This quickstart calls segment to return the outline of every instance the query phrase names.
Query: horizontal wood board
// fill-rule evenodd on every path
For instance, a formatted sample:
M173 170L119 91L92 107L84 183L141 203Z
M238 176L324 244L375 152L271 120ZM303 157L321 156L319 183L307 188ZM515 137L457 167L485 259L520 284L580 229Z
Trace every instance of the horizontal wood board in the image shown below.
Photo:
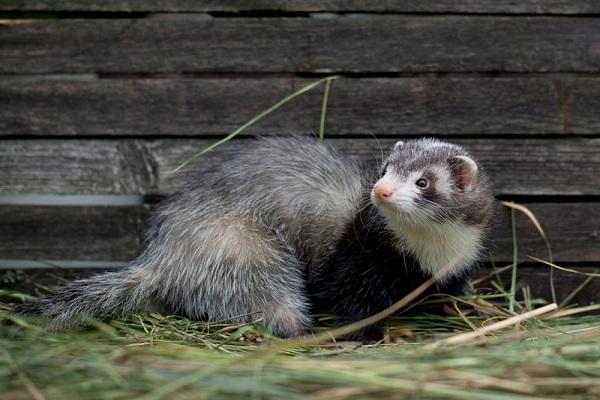
M380 12L485 13L530 13L583 14L600 12L600 4L593 0L523 0L519 1L509 0L403 0L399 1L379 0L329 0L325 1L311 0L296 1L282 0L232 0L228 1L210 0L109 0L91 3L85 0L4 0L0 4L0 10L11 11L15 10L36 11L109 11L128 12L132 11L197 12L217 11L224 12L253 11L318 12L338 12L357 11Z
M0 194L42 193L47 194L140 194L151 195L168 193L192 176L230 159L233 145L229 143L198 159L180 173L169 174L174 168L216 140L196 139L129 139L123 140L101 139L75 140L55 139L37 140L2 140L0 147ZM489 173L497 195L559 195L563 196L600 195L600 138L546 139L496 139L452 139L451 142L465 146L479 160ZM328 139L328 143L339 148L351 158L365 163L366 167L375 167L397 139Z
M549 302L553 301L552 292L550 269L542 265L532 267L528 266L520 266L517 270L517 299L522 300L523 296L521 288L529 286L532 298L542 298ZM557 302L560 303L573 293L587 278L585 275L557 270L555 268L553 277L556 297ZM578 305L597 304L600 291L600 279L592 279L587 285L583 287L579 293L572 298L570 305ZM500 274L501 284L508 292L510 290L511 274L510 270ZM499 292L488 282L477 285L481 292L484 292L497 294ZM573 268L574 270L584 273L598 273L600 269L593 268ZM497 281L497 277L495 276L489 279ZM481 275L485 274L488 270L482 270Z
M346 78L332 82L329 99L326 125L328 135L455 135L488 136L498 134L539 135L599 135L600 128L600 78L556 75L543 77L480 77ZM286 96L315 81L309 78L254 78L62 79L53 78L0 80L0 136L187 136L222 135L230 132ZM319 86L304 94L273 113L245 133L256 134L307 133L318 131L324 87Z
M146 206L114 207L10 206L0 206L0 218L3 222L0 228L0 259L18 259L127 261L135 257L142 249L144 227L150 211ZM555 262L592 262L600 260L600 202L584 203L526 203L543 226L551 244ZM530 254L548 260L548 252L542 239L530 220L519 212L516 218L520 259L527 261ZM510 219L506 209L499 209L498 218L493 235L492 259L499 262L508 262L512 260L512 244Z
M567 17L443 16L369 15L353 18L324 19L314 18L226 18L212 19L183 15L178 18L104 19L41 19L0 25L0 73L14 74L33 73L82 73L91 72L114 73L243 72L424 72L549 72L595 72L600 71L600 19L584 17Z
M0 206L0 232L1 242L0 259L55 260L71 259L76 260L91 260L114 261L129 260L135 258L142 247L144 227L148 216L148 208L144 206L130 207L72 207Z

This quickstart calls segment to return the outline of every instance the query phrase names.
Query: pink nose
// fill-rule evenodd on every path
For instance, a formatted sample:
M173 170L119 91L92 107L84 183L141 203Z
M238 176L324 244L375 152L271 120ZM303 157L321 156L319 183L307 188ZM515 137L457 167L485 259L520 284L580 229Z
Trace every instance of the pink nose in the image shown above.
M389 198L393 193L394 192L392 187L390 183L377 182L372 189L374 194L377 198L382 199Z

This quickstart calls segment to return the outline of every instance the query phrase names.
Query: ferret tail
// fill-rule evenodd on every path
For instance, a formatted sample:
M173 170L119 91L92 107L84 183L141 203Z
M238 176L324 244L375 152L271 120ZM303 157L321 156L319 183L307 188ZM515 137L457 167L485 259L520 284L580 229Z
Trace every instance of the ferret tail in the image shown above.
M55 330L60 330L77 324L83 316L98 318L104 318L113 317L140 310L148 305L149 291L145 287L144 270L135 267L131 267L120 271L103 273L89 278L75 281L49 296L30 303L17 306L14 310L15 313L39 315L48 320L48 328Z

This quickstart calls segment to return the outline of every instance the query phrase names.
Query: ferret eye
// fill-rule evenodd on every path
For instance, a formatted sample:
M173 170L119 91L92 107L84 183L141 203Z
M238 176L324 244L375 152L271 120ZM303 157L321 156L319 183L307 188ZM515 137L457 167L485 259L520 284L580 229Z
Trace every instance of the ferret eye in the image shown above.
M420 188L427 188L429 184L429 183L425 178L421 178L416 181L416 185Z
M385 163L381 169L380 174L380 178L384 176L387 171L387 169L389 165L389 163Z

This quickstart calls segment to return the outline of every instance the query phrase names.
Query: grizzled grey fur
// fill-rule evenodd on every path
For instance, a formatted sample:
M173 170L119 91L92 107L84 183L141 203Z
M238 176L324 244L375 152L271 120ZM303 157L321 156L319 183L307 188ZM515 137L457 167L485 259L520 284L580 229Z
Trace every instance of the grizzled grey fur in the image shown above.
M246 322L261 317L267 328L277 336L294 336L306 332L311 326L309 298L307 291L307 276L318 277L319 270L331 257L343 233L370 200L365 196L377 178L327 145L312 139L294 137L290 138L266 138L238 144L231 159L214 166L191 179L157 209L147 235L147 248L128 268L77 281L56 293L35 303L23 306L20 311L37 313L50 318L54 327L68 325L79 313L101 317L116 316L139 310L158 310L204 320ZM445 160L454 155L468 155L462 148L429 139L398 145L386 162L386 168L416 168L427 168L429 148L435 147L436 157ZM447 221L457 219L486 230L485 216L491 212L488 186L485 182L483 194L471 196L472 208L476 206L474 213L468 213L469 207L452 200L452 208L437 207L432 214ZM388 218L394 233L405 223L412 226L414 220ZM459 269L469 269L481 250L479 244L474 254ZM440 192L439 204L447 195ZM403 239L399 236L397 245L402 247ZM403 166L410 159L414 164Z

